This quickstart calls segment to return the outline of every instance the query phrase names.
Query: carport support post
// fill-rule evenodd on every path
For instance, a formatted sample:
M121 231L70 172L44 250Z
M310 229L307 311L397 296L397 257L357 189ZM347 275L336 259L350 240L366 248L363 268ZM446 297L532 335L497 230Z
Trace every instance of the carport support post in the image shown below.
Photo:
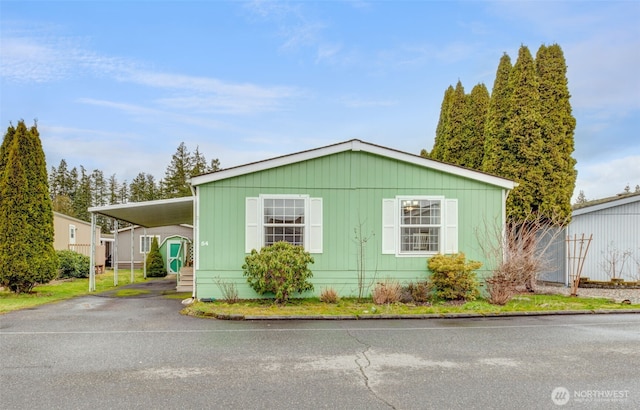
M145 251L143 254L143 276L146 280L147 274L146 270L147 266L146 267L147 255L151 244L147 242L147 234L146 227L143 228L143 233L145 240Z
M90 254L89 279L89 292L92 292L96 290L95 277L95 260L96 242L95 238L96 224L96 215L93 213L91 213L91 231Z
M118 286L118 228L118 221L116 218L114 221L114 245L112 251L112 262L114 269L114 286Z
M131 241L131 247L130 251L131 255L130 261L130 270L131 268L130 275L130 283L134 283L134 235L135 225L133 225L132 224L130 237Z

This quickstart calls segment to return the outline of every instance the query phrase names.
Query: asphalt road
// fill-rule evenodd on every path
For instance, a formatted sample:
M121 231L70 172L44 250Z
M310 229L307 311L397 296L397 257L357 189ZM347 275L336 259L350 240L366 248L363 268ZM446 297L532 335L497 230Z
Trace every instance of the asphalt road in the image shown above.
M640 408L640 315L594 315L480 319L331 321L277 321L235 322L192 318L179 315L180 301L154 297L126 299L90 296L0 316L0 409L172 409L475 409Z

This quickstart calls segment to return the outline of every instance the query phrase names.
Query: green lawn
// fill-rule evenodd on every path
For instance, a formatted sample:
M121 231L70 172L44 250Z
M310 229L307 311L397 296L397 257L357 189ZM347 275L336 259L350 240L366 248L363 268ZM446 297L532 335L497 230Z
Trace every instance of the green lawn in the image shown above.
M492 305L483 300L479 300L458 304L454 304L443 302L427 306L422 306L402 304L376 305L369 300L359 302L355 299L345 298L334 304L323 303L316 299L292 299L284 306L276 305L267 300L260 300L242 301L232 304L221 301L207 302L197 302L185 308L182 313L195 316L227 318L231 316L270 316L277 315L286 316L290 315L313 316L345 316L358 317L374 315L413 315L463 313L476 314L495 314L503 312L523 312L554 311L558 310L569 311L575 310L582 311L632 309L640 309L640 305L625 305L605 299L587 298L580 298L557 295L523 294L515 297L505 306Z
M0 291L0 314L15 310L24 309L48 303L64 300L83 295L89 294L89 289L88 279L69 279L53 281L49 284L36 286L31 294L15 294L6 290ZM130 279L130 270L119 270L118 277L118 287L114 286L113 271L108 269L105 273L96 275L96 293L114 289L132 283ZM134 283L145 281L142 270L134 270Z

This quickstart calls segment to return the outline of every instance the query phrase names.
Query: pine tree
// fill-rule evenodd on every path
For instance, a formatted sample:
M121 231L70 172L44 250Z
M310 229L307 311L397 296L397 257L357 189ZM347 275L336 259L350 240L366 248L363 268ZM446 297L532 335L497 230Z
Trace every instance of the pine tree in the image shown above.
M562 50L559 45L555 44L548 47L542 45L539 49L536 56L536 67L539 84L541 127L542 137L544 144L545 166L545 191L540 210L545 215L556 218L560 221L568 223L571 216L571 199L575 186L577 174L575 167L576 161L572 156L574 149L574 133L576 121L572 114L566 69L566 64Z
M191 173L193 169L193 160L184 142L181 142L176 152L172 157L172 161L166 170L163 185L163 193L165 198L171 198L182 197L191 195L191 191L186 181L191 177Z
M74 217L82 220L89 221L90 217L88 210L92 205L92 200L91 177L87 174L86 169L82 166L80 166L80 176L77 188L74 194L73 199Z
M513 68L510 57L505 53L501 58L498 66L489 104L484 135L485 136L484 155L482 169L486 172L497 174L500 163L500 153L505 150L506 133L505 129L508 118L511 95L511 90L509 86L509 77Z
M0 151L0 283L16 293L29 292L38 283L47 283L57 276L58 259L53 246L53 214L51 200L49 193L47 171L44 154L36 124L29 129L21 120L15 129L11 126L5 135Z
M141 172L134 178L129 186L129 200L133 202L141 202L155 200L160 198L154 178L152 175Z
M588 202L588 199L587 199L583 190L580 190L578 195L576 199L576 204L583 204Z
M203 174L208 172L208 165L206 159L203 154L199 150L199 146L197 146L195 151L193 154L191 162L192 162L192 168L190 174L191 177Z
M444 161L444 155L446 148L446 143L448 138L448 134L447 130L449 121L448 117L450 109L449 108L454 92L454 88L450 85L446 90L443 97L438 125L437 126L434 145L431 151L428 155L429 158L440 161Z
M218 158L211 160L208 172L216 172L220 170L220 162Z

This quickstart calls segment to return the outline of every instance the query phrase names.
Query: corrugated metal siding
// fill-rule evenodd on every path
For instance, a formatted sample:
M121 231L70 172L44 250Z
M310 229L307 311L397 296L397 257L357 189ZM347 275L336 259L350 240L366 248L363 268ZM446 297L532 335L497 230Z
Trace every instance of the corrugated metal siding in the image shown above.
M564 228L556 228L551 230L545 235L539 238L538 248L543 259L545 270L539 274L538 279L543 281L555 283L561 283L566 284L565 273L566 249L566 233Z
M403 195L440 195L450 198L457 198L459 202L459 249L467 254L468 258L485 262L475 232L486 224L501 220L502 188L363 152L344 152L329 156L214 182L199 186L200 208L200 223L199 242L208 244L200 248L197 277L198 297L220 297L217 281L235 282L243 297L255 297L254 293L246 287L241 268L244 261L244 209L246 197L256 197L261 194L301 194L323 198L323 221L324 249L322 254L313 255L315 262L312 267L317 294L326 286L331 285L343 294L357 294L356 254L358 249L354 229L362 221L364 237L373 235L366 244L366 269L369 278L395 278L401 281L416 280L427 277L426 257L399 257L381 254L382 210L382 199Z
M569 226L569 235L588 236L593 233L593 239L584 266L582 277L588 277L593 280L609 280L611 274L607 274L607 258L611 258L616 251L619 255L625 252L630 252L620 276L626 280L640 280L640 201L580 215L574 216ZM619 265L623 258L619 257Z

